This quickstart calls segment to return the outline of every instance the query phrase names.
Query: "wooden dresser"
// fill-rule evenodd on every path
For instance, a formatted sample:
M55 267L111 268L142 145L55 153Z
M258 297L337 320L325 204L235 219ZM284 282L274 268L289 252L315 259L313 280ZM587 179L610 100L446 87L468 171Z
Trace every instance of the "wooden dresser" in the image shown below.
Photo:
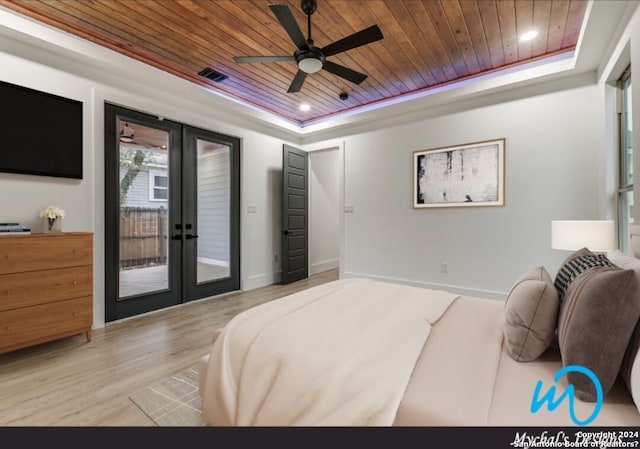
M93 234L86 232L61 232L57 233L21 235L0 235L0 353L76 334L86 333L87 342L91 341L91 329L93 322Z

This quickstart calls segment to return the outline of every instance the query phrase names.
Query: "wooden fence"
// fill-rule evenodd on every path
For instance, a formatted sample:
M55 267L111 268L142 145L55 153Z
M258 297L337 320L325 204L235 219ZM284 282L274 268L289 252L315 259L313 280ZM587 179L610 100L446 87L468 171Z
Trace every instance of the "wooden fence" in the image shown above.
M168 232L167 221L167 208L120 207L120 268L135 268L158 265L167 263L167 236Z

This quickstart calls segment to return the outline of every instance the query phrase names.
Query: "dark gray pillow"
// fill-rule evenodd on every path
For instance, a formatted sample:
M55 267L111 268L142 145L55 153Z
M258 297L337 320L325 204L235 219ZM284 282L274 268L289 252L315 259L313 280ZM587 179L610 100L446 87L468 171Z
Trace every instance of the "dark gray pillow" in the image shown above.
M575 278L585 271L595 268L609 266L614 266L604 254L594 254L585 247L573 254L565 260L559 269L554 282L554 285L557 290L561 302L568 287Z
M590 269L577 276L568 286L561 304L558 322L558 337L563 366L581 365L591 370L598 377L605 395L610 390L617 376L632 333L640 315L639 286L638 280L633 270L625 270L615 266L608 266ZM577 398L593 403L596 399L596 390L591 380L581 373L572 372L566 377L574 386Z
M525 272L514 284L510 290L505 304L504 327L505 346L510 356L516 361L523 362L535 360L546 351L555 337L559 306L558 294L546 269L541 266Z

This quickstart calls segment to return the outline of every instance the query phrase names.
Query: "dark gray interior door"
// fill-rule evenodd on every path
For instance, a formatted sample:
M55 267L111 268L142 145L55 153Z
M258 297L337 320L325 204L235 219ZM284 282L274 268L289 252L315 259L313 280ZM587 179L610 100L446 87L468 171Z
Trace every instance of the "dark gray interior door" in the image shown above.
M281 284L287 284L308 277L308 154L303 151L284 144L283 149L283 212L282 223L283 227L282 246L282 277Z

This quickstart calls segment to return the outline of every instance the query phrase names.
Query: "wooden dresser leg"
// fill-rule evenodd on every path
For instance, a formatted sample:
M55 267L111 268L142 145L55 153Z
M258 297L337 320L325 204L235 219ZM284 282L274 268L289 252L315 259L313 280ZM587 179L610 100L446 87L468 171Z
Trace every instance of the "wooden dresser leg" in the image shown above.
M88 344L90 341L91 343L91 330L87 330L89 331L86 331L86 336Z

